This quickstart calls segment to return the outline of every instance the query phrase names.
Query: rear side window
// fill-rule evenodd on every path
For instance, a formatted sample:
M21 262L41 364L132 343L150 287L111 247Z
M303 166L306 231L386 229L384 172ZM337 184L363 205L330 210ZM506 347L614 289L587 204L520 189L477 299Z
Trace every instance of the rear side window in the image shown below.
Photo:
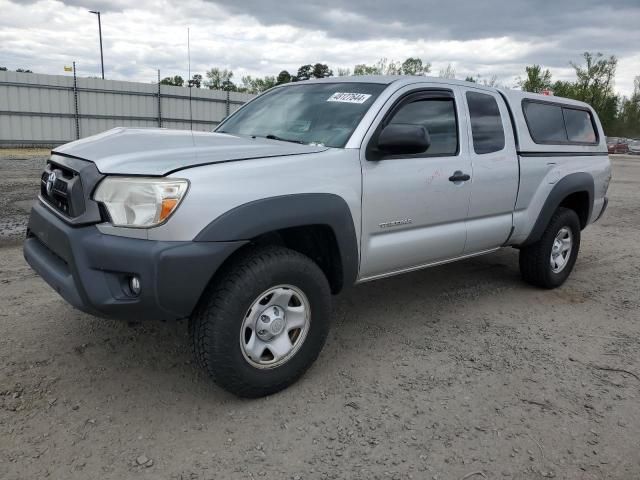
M591 113L587 111L548 103L524 100L523 105L523 110L530 134L535 143L544 144L597 144L598 140Z
M593 126L590 113L586 111L566 108L563 108L564 118L567 131L567 135L570 142L589 143L595 143L597 139Z
M470 114L470 120L472 131L474 150L476 154L484 154L499 151L503 149L505 145L505 139L503 127L498 105L494 97L490 95L474 92L467 92L466 96Z
M533 140L537 143L567 143L567 139L562 110L560 106L548 104L529 102L524 103L524 114Z
M424 125L430 135L431 145L425 153L427 155L456 155L458 144L455 104L452 98L428 98L419 100L406 104L400 108L389 123L412 124Z

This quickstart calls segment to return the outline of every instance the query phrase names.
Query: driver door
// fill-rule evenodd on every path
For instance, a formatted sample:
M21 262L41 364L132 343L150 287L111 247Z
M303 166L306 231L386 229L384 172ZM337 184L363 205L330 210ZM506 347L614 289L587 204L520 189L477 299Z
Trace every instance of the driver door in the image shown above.
M362 222L360 281L398 273L461 256L464 251L466 239L466 223L471 191L471 167L466 134L466 115L460 93L456 88L416 89L407 87L404 94L400 91L387 111L380 114L376 120L378 124L365 138L361 155L363 175ZM423 124L430 135L431 145L424 153L387 155L376 149L378 135L385 126L394 123Z

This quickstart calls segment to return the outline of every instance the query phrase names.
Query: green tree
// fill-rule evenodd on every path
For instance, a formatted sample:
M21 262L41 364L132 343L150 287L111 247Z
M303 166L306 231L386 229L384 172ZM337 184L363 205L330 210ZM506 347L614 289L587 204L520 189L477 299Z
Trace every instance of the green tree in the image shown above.
M557 81L552 84L551 89L554 95L556 96L568 98L576 98L576 88L575 83L568 81Z
M634 83L634 90L630 98L623 98L618 116L616 120L614 135L631 138L640 138L640 76L636 76Z
M605 131L608 132L615 123L620 99L613 91L614 81L617 64L617 58L613 56L606 57L601 53L584 52L584 64L570 63L576 73L577 79L570 97L590 104L598 114Z
M313 71L313 65L309 64L305 64L307 65L303 65L298 69L296 77L296 81L301 81L308 80L312 77Z
M400 69L402 75L424 75L430 72L431 64L429 63L424 64L420 58L413 57L409 57L402 63Z
M314 78L322 78L331 77L333 74L332 70L326 64L316 63L313 67L311 74Z
M161 86L162 85L181 86L185 85L184 84L184 80L181 76L177 75L173 77L166 77L160 81Z
M190 87L201 88L201 86L203 82L203 78L201 74L194 74L190 80L189 79L188 86Z
M466 76L465 79L466 82L477 83L477 79L472 76Z
M266 76L260 80L262 81L260 83L259 81L260 92L265 91L277 85L277 81L276 77L272 76Z
M221 90L226 91L237 91L237 87L234 82L232 82L229 78L222 83L222 87Z
M366 75L381 75L382 73L377 65L356 64L354 67L353 75L359 76Z
M278 74L278 75L276 79L276 84L279 84L277 85L288 83L292 81L292 77L290 73L288 71L284 70Z
M33 73L33 71L28 69L25 69L20 68L16 69L16 72L23 73Z
M263 92L277 85L277 81L276 77L272 76L267 76L263 78L255 78L251 76L242 76L242 84L238 90L248 93L254 94L258 94Z
M376 64L372 65L361 64L355 65L353 75L399 75L401 72L401 64L398 62L390 61L386 58L381 58Z
M523 91L538 93L551 88L551 72L547 69L543 71L541 65L534 64L534 65L525 67L526 75L526 79L518 78L518 84Z
M430 63L424 63L420 58L410 57L403 62L396 61L383 58L377 61L374 65L360 64L355 65L353 75L424 75L430 71L431 67Z
M232 91L236 89L235 85L232 81L233 75L233 71L226 69L221 69L217 67L214 67L205 72L206 79L204 83L205 86L210 89L219 90Z
M0 66L0 71L7 71L7 68L3 66Z

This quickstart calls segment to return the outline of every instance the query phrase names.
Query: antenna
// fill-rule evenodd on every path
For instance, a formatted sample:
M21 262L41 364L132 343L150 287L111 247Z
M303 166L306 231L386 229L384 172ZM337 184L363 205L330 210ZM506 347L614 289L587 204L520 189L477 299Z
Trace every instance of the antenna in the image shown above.
M192 104L192 90L193 86L191 78L191 71L190 48L190 29L188 26L187 31L187 36L188 58L188 76L189 98L189 104L190 126L190 130L193 130Z

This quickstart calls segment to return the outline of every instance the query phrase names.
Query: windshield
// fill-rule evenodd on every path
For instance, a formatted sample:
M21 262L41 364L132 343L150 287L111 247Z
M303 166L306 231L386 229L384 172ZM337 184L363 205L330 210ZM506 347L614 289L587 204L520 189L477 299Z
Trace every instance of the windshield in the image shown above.
M334 147L343 147L366 112L386 85L382 84L362 83L310 83L277 88L257 98L221 124L216 132L261 137L307 144L311 143Z

